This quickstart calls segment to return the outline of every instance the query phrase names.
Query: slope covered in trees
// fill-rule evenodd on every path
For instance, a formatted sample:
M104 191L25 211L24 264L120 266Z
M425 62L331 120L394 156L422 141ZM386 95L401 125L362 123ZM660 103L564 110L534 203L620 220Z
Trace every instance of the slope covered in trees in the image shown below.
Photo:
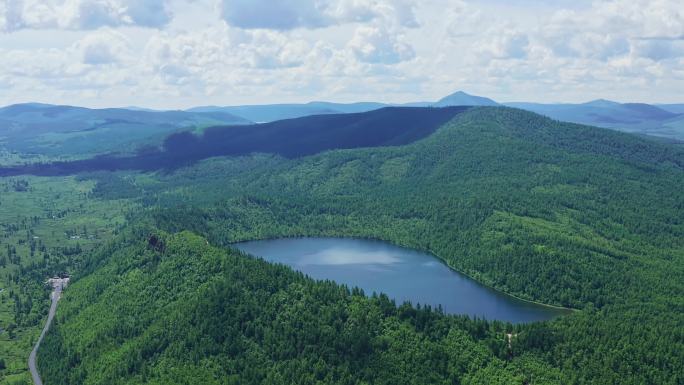
M558 377L562 383L591 384L680 384L684 371L683 301L684 263L684 191L684 153L678 148L607 130L556 122L528 112L503 108L476 108L465 112L423 140L404 146L329 151L313 156L291 159L267 155L215 159L168 174L140 175L135 186L145 192L142 200L150 208L138 218L171 233L187 230L206 236L210 244L227 246L237 240L298 235L330 235L372 237L433 252L455 268L497 288L525 298L582 309L574 314L550 323L520 326L508 352L486 342L487 350L508 370L524 361ZM96 263L83 280L96 294L77 294L78 282L71 289L77 305L63 315L52 339L66 341L68 359L41 353L46 370L90 372L87 362L97 362L106 353L110 365L118 367L136 354L113 353L107 345L93 348L93 336L102 335L106 321L97 299L110 285ZM145 332L151 325L115 323L122 326L113 333ZM132 292L105 303L125 308L136 303ZM144 342L151 349L140 357L141 365L151 365L158 348ZM117 196L118 183L103 183L99 194ZM428 325L453 322L449 317L433 316ZM451 382L436 368L434 383ZM336 357L335 369L350 367L341 357ZM194 363L212 355L208 352L199 352ZM193 304L184 298L170 308ZM221 310L219 306L204 308L203 314ZM146 271L140 268L139 279L147 279ZM197 331L200 339L212 329ZM179 280L167 280L170 289ZM507 383L525 383L522 377ZM547 383L528 379L526 383ZM364 379L375 383L382 378Z
M519 296L566 306L581 307L590 302L597 306L616 301L615 294L625 295L630 289L663 284L656 281L641 285L622 278L635 269L665 268L662 272L679 270L677 263L682 251L682 191L684 158L682 150L607 130L559 123L526 112L503 109L481 109L463 115L427 139L409 146L332 152L289 162L266 157L209 163L164 177L159 187L195 185L196 189L183 188L183 203L172 193L159 197L161 222L175 229L209 218L216 223L208 228L215 242L227 244L256 229L260 237L313 232L344 232L353 235L372 236L435 252L458 268ZM253 221L253 227L236 233L232 212L238 208L261 210L274 218ZM192 214L178 221L168 208L179 203ZM219 199L215 208L201 208ZM193 211L208 212L193 219ZM370 223L356 227L353 220ZM152 196L156 185L149 185Z
M579 104L546 104L519 102L508 103L504 105L523 109L548 116L555 119L570 122L600 126L626 132L657 137L676 142L684 141L684 132L680 128L683 117L676 107L669 109L662 106L639 103L619 103L607 100L597 100Z
M205 240L189 233L150 236L139 228L105 247L91 261L97 268L74 284L60 306L58 321L41 348L40 369L46 383L55 384L294 384L393 384L438 383L500 384L520 383L532 377L550 384L558 383L558 373L540 361L529 358L506 362L507 349L501 326L459 317L447 317L427 309L399 308L384 296L370 298L330 282L316 282L286 268L206 245Z
M244 125L252 122L225 112L148 111L117 108L98 109L40 104L17 104L0 108L0 145L5 148L25 154L40 154L52 157L81 158L109 152L129 152L144 145L158 145L167 136L174 132L199 129L210 126L238 124Z
M311 116L256 125L220 126L208 128L200 135L187 131L169 135L164 141L163 149L147 148L132 156L105 155L83 160L37 164L0 168L0 176L7 176L27 174L52 176L94 171L173 169L200 160L217 156L236 156L254 153L273 153L289 158L301 157L335 149L404 145L425 138L459 113L465 111L468 107L451 107L447 108L384 108L379 110L361 113Z

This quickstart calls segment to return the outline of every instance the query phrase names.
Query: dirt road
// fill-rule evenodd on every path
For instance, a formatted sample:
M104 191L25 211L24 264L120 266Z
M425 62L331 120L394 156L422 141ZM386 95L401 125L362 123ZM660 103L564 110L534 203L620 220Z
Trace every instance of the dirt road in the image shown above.
M35 385L43 385L42 380L38 372L36 365L36 355L40 345L53 320L56 310L58 302L61 296L62 291L68 282L68 278L54 278L49 280L53 288L51 296L51 305L49 311L48 318L39 338L30 354L28 363L32 378Z

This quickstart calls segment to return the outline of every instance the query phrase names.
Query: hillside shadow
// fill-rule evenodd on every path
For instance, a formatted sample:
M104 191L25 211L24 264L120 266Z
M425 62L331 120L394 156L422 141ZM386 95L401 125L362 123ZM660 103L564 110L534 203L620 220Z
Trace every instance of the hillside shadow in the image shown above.
M390 107L368 112L311 116L256 125L210 127L200 136L187 132L175 133L165 139L162 149L148 148L130 156L119 156L108 154L82 160L42 163L8 167L0 167L0 176L34 175L39 176L59 176L98 171L136 170L140 171L173 170L210 157L246 155L252 153L272 153L288 158L296 158L336 149L405 145L427 137L458 114L470 107L427 108L403 107Z

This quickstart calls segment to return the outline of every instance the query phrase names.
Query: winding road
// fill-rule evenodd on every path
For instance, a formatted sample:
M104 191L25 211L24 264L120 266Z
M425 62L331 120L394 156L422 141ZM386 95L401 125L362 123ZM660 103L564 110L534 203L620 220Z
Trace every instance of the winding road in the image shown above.
M36 357L38 349L53 320L59 299L61 298L61 294L64 287L68 282L68 278L63 279L52 279L49 281L53 287L53 291L51 295L51 305L46 323L33 349L30 354L28 362L30 372L35 385L42 385L43 383L36 366Z

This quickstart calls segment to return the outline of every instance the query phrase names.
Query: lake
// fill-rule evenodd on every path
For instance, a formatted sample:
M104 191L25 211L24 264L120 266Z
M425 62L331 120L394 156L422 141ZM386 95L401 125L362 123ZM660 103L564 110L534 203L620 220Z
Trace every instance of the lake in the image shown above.
M517 299L483 285L451 269L439 259L429 254L396 246L386 242L372 240L345 238L287 238L236 243L233 247L271 262L282 263L306 274L315 279L323 280L327 279L353 287L360 287L368 294L383 292L399 304L407 300L415 304L436 306L440 304L447 314L464 314L481 318L519 323L547 320L571 312L567 310L545 306Z

